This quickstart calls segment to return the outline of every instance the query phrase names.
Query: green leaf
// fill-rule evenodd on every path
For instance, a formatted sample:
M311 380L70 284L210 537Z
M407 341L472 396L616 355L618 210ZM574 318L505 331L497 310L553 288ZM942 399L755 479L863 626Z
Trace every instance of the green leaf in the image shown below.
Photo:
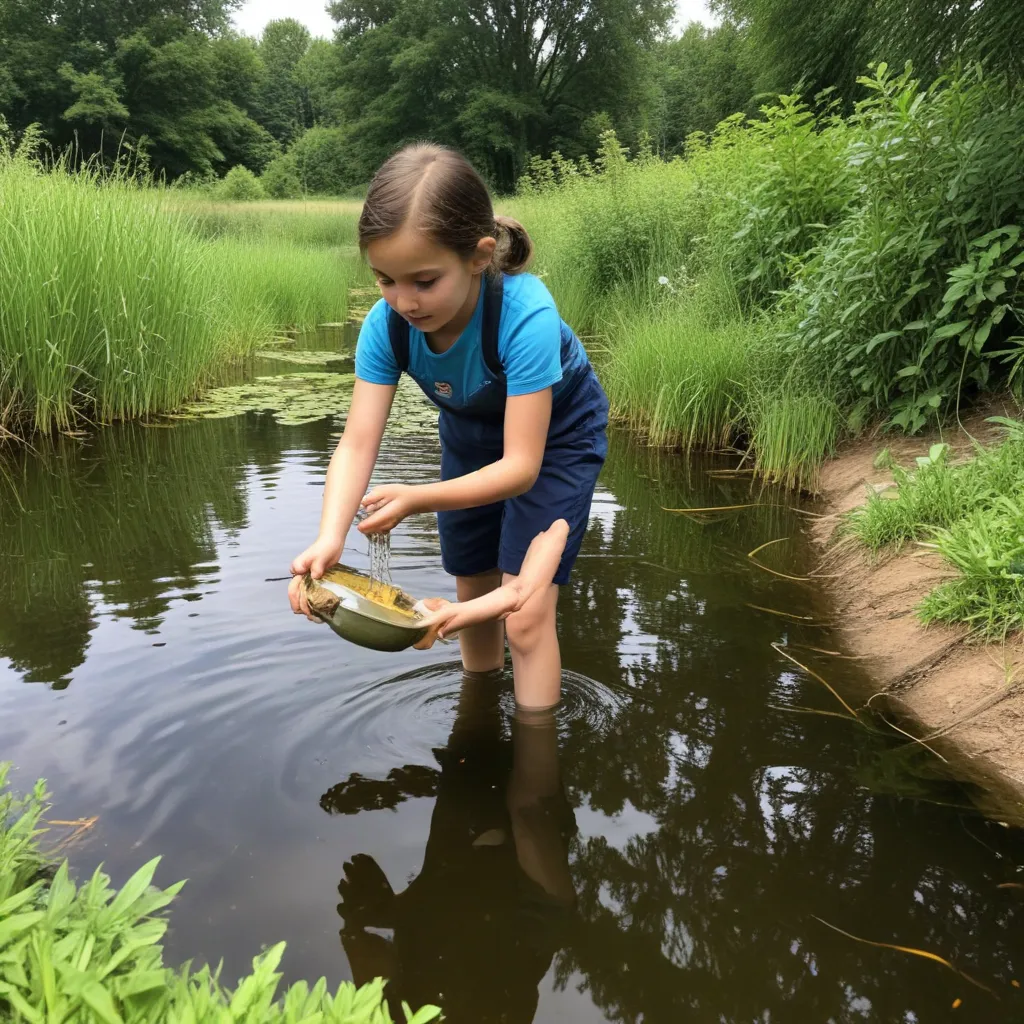
M896 375L897 377L904 378L918 375L921 371L921 367L917 365L910 365L899 370Z
M870 354L873 350L886 341L901 336L902 332L898 331L888 331L876 335L870 339L865 348L865 354Z
M125 1024L118 1012L110 995L99 982L93 981L85 985L81 994L82 998L99 1018L107 1024Z
M0 949L32 927L45 916L44 911L33 911L15 915L0 922Z
M964 330L970 326L971 320L963 320L952 324L948 324L940 328L933 333L932 337L937 340L941 340L960 335Z
M108 913L114 917L122 915L141 896L147 892L161 858L157 857L151 860L138 869L122 887L108 909Z

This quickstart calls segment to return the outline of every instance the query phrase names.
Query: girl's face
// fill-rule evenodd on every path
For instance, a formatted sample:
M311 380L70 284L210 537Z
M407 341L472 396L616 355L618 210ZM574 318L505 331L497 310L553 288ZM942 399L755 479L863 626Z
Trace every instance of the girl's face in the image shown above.
M493 238L483 238L472 257L465 259L421 233L404 226L393 235L370 242L367 247L367 257L385 301L412 325L425 333L437 332L449 326L459 331L471 320L477 297L476 280L489 264L496 243Z

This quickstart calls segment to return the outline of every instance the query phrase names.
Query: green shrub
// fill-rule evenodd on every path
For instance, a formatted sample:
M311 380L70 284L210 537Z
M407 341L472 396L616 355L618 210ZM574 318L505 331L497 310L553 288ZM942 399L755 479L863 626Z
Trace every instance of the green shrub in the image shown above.
M215 191L218 197L225 200L248 201L258 200L264 198L264 192L259 180L252 171L241 165L230 168Z
M302 183L296 167L295 158L289 154L277 157L269 163L262 173L260 182L267 196L276 199L293 199L302 196Z
M39 849L40 825L46 795L41 781L24 801L15 800L6 783L10 765L0 764L0 1017L11 1024L41 1024L55 1020L81 1024L217 1024L232 1020L249 1024L390 1024L392 1019L384 999L382 979L359 988L345 981L331 994L323 977L311 988L304 982L295 983L278 997L283 942L253 959L253 971L230 990L220 980L219 971L165 968L161 941L168 924L162 914L182 888L182 882L160 891L150 885L159 860L144 865L117 891L99 869L81 887L72 882L66 860L54 871ZM414 1013L403 1005L406 1024L426 1024L440 1015L437 1007L427 1006Z
M348 138L343 128L314 127L309 129L296 139L288 153L288 157L293 163L303 190L308 193L337 196L359 183L359 176L352 166Z
M974 68L922 91L909 72L893 76L883 63L862 82L871 93L847 124L846 158L854 172L855 189L842 217L800 271L793 294L798 325L789 344L794 356L809 355L819 367L840 374L857 419L880 414L902 430L915 433L929 420L952 411L963 390L1007 386L1006 350L1021 323L1020 269L1024 262L1024 107L1018 94Z

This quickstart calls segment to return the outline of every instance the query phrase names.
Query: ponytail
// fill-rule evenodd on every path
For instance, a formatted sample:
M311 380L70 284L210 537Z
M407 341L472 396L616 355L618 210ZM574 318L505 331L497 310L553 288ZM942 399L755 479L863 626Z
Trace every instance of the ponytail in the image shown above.
M529 265L533 255L533 244L525 228L515 219L504 216L495 216L495 236L498 242L492 261L492 266L496 271L512 275L520 273Z

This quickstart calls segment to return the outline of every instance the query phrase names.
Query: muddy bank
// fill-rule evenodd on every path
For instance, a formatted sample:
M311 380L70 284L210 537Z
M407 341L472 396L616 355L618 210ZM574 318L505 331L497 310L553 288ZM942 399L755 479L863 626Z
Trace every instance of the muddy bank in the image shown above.
M842 514L865 502L871 489L878 491L892 485L891 472L874 468L875 455L886 446L903 466L941 439L959 454L970 453L969 435L986 444L1001 436L984 420L987 415L1012 415L1012 411L994 407L964 420L964 429L952 434L915 438L874 437L848 444L822 470L819 489L825 516L814 523L811 534L821 556L814 574L820 577L833 603L836 621L850 653L859 658L877 690L916 724L915 735L949 760L956 770L989 790L993 815L1024 822L1024 647L1019 638L1000 644L969 643L965 629L921 625L915 610L923 595L953 572L938 556L914 544L895 556L873 556L841 531Z

